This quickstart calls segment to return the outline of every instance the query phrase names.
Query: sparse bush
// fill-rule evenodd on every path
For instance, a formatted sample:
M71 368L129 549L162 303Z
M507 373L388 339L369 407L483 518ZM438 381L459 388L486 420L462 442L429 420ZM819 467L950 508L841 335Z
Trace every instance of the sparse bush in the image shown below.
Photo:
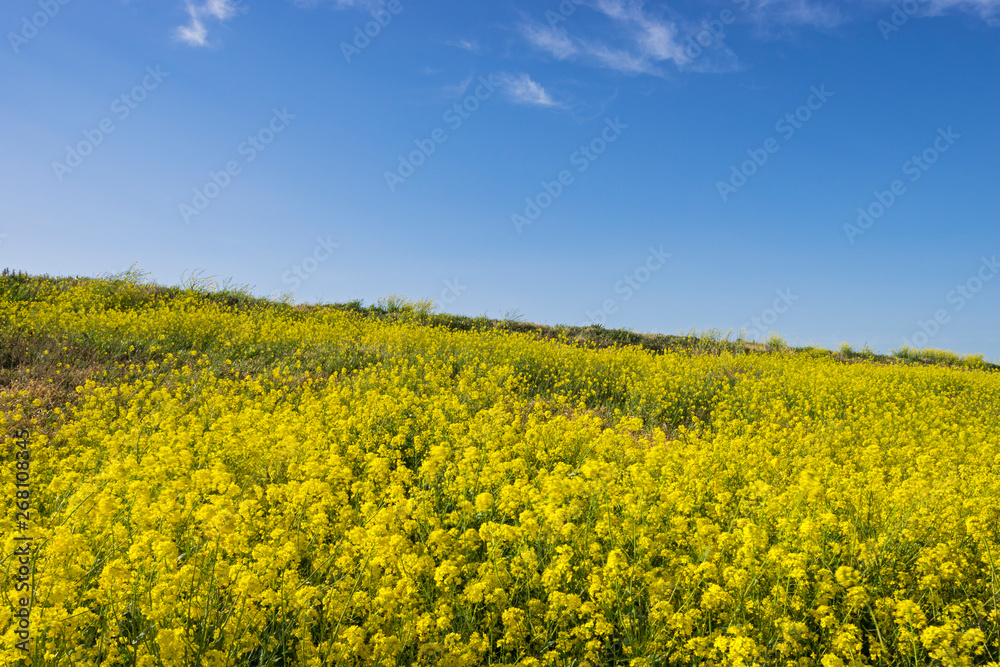
M513 309L505 312L503 316L503 321L509 323L521 322L524 318L523 313L517 309Z
M788 346L785 340L776 333L772 332L767 339L765 344L768 350L775 352L783 351L787 350Z
M375 305L375 310L385 313L408 313L426 316L431 314L436 308L434 301L430 299L411 299L405 296L397 294L391 294L378 298Z

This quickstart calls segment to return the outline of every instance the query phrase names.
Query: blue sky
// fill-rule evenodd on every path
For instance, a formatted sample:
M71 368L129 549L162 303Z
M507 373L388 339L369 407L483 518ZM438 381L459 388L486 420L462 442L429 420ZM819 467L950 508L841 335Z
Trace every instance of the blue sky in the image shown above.
M0 264L33 273L99 275L137 264L159 282L174 284L194 270L251 285L259 295L293 291L299 301L373 300L390 293L435 299L443 311L497 317L516 309L528 320L674 333L695 328L743 329L758 339L775 330L791 343L835 347L843 341L887 351L907 343L1000 358L1000 226L1000 0L821 1L753 0L672 3L601 0L442 3L434 0L350 1L10 1L0 7L0 101Z

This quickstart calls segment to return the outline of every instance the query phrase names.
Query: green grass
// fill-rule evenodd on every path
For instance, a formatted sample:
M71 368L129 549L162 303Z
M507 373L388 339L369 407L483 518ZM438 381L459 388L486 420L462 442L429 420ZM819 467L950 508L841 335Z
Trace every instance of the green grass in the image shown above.
M86 282L99 284L115 308L128 312L156 302L187 297L241 311L279 309L293 316L327 310L351 311L367 317L390 321L402 319L457 331L505 331L527 333L535 336L593 348L633 346L657 353L673 351L697 354L801 354L832 357L847 363L863 361L868 363L934 365L996 371L1000 365L986 361L981 354L964 356L938 349L917 350L905 347L880 355L866 345L860 352L845 342L837 352L809 346L794 348L774 333L764 342L754 342L717 329L675 334L651 334L622 329L607 329L601 326L542 325L524 321L516 310L500 319L435 312L431 300L411 300L398 295L387 295L368 307L359 299L342 303L293 305L290 298L270 299L254 296L250 287L193 273L176 286L165 286L150 282L147 276L134 268L125 272L100 278L33 276L5 269L0 275L0 300L32 301L47 293L63 291ZM11 322L0 322L0 383L10 384L22 368L36 367L38 373L49 370L48 364L66 364L60 386L72 384L72 379L97 370L117 373L121 367L163 358L168 352L181 357L194 350L191 340L170 341L154 354L135 345L133 341L112 339L94 340L83 337L42 338L28 335ZM288 350L250 350L243 359L235 360L234 373L259 373ZM205 350L215 366L225 364L220 351ZM325 349L305 353L325 358L335 358L338 351ZM58 355L43 355L43 351L59 349Z

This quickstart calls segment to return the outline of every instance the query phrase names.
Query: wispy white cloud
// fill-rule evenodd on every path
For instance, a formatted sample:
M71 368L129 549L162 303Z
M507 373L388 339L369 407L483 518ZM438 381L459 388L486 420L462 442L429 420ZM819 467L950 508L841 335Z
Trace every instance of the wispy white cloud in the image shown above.
M557 20L550 18L545 22L523 18L519 26L520 35L531 47L556 59L610 69L626 75L666 76L664 65L671 64L680 70L702 72L729 72L741 69L739 59L727 44L725 34L713 34L711 44L700 40L692 46L692 37L706 32L701 17L686 18L668 10L665 2L640 0L581 0L580 9ZM729 8L740 22L755 26L759 36L776 37L806 28L830 29L861 17L871 18L873 11L884 11L901 0L734 0ZM921 7L921 14L930 16L959 11L977 15L992 24L1000 24L1000 0L912 0ZM589 10L587 19L577 18L576 11ZM595 13L604 23L594 24ZM709 11L713 18L719 12Z
M787 28L808 27L830 28L845 22L849 17L849 3L835 3L822 0L754 0L752 14L757 23L769 30L774 29L782 30Z
M554 107L560 106L541 85L536 82L526 73L513 74L509 73L501 73L495 76L499 83L499 87L507 99L514 103L531 106Z
M458 39L445 42L450 46L474 53L478 53L482 50L479 44L475 39Z
M852 0L837 2L830 0L740 0L750 4L751 11L758 24L766 28L781 29L792 27L809 27L830 28L866 15L872 10L883 11L899 4L899 0ZM991 23L995 23L1000 13L1000 0L914 0L918 13L925 16L936 16L954 12L963 12L973 14Z
M932 15L944 14L953 10L960 11L964 11L977 14L991 23L995 25L1000 15L1000 0L930 0L928 13Z
M338 9L346 9L353 8L368 9L380 7L385 4L385 0L292 0L296 6L307 8L312 8L322 4L331 4Z
M520 29L521 35L535 48L561 60L577 59L626 74L644 74L663 75L660 64L671 60L680 67L689 60L679 39L679 31L676 22L657 17L646 11L640 0L594 0L590 7L612 21L616 30L612 31L624 37L617 43L608 43L607 38L586 38L570 34L565 27L529 21L522 22Z
M524 23L521 27L522 34L535 48L548 53L560 60L564 60L577 54L579 50L563 28L534 23Z
M457 98L463 96L473 80L473 75L469 75L467 78L461 81L456 84L444 86L444 92L447 97L452 98Z
M190 0L185 4L189 19L187 24L178 27L175 32L175 38L192 46L203 47L208 45L208 30L206 26L207 21L225 22L234 17L240 11L235 0L206 0L198 5Z
M655 18L645 11L643 3L638 0L596 0L596 9L631 31L633 39L640 48L641 52L653 59L660 60L683 58L683 50L676 40L678 30L675 22Z
M599 64L604 67L626 74L648 74L660 76L664 73L647 57L643 54L632 52L626 49L616 49L599 43L595 44L587 43L586 48L587 53Z
M189 22L176 28L174 34L178 40L195 47L209 46L209 24L213 22L221 24L231 19L244 9L236 0L186 0L185 5ZM291 0L294 5L303 8L314 8L322 4L332 5L334 9L350 9L371 10L383 7L386 0Z

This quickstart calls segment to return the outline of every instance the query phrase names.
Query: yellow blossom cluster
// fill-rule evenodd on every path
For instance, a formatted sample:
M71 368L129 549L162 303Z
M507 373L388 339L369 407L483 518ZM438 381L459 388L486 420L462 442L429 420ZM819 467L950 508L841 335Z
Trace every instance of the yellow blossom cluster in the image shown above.
M189 292L154 292L107 281L85 281L0 300L5 333L92 346L125 369L116 377L94 375L50 421L15 418L33 411L31 390L1 392L0 494L14 498L13 431L30 427L33 543L30 651L17 650L12 603L0 607L0 664L81 666L406 665L803 665L1000 665L1000 376L984 370L854 363L809 354L654 354L636 347L596 349L504 331L455 331L419 317L377 318L364 311L230 303ZM0 519L5 603L13 599L10 556L17 544L16 508L8 502Z

